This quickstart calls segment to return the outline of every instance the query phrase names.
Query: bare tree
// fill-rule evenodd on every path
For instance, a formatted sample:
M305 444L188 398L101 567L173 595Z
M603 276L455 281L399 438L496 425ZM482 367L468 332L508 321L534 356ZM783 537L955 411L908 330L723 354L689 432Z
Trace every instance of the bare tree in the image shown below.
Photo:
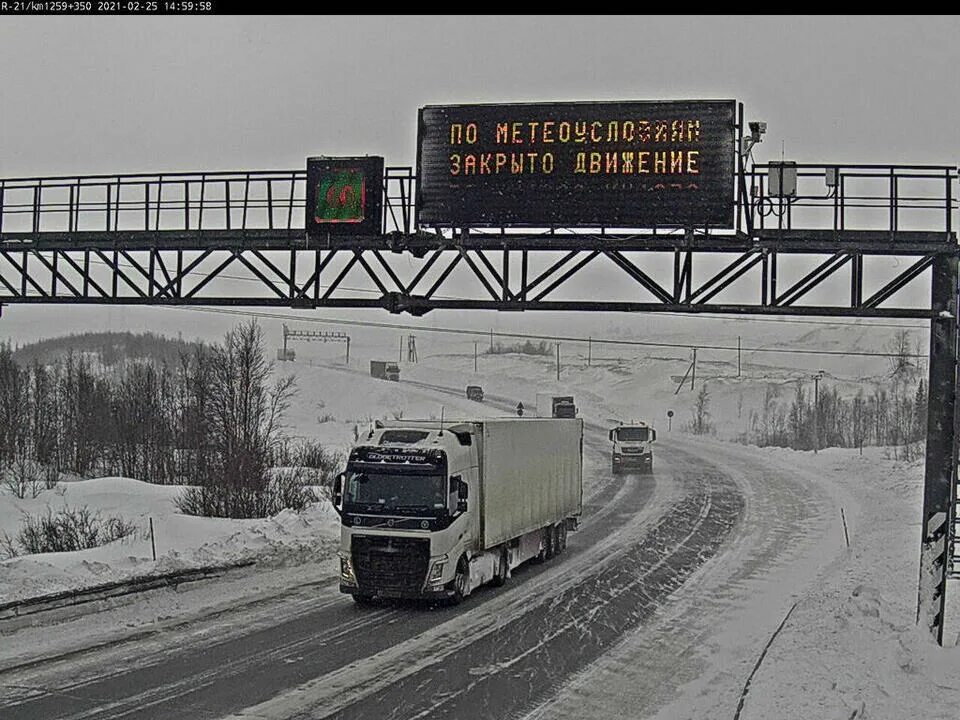
M15 456L19 448L27 441L30 425L28 379L26 375L15 361L9 344L0 344L0 467Z
M213 348L211 356L211 389L205 422L209 431L210 469L208 477L201 479L201 486L182 495L179 504L184 511L226 517L262 517L278 510L270 489L269 460L281 443L282 419L294 390L294 378L281 378L269 385L273 364L267 361L264 351L262 332L258 324L252 321L227 332L223 345Z
M712 426L709 421L710 416L709 407L710 396L707 387L707 383L703 383L695 401L693 412L693 418L690 426L693 433L698 435L710 432Z
M910 334L908 330L898 330L885 346L885 351L891 355L888 359L889 363L890 377L897 379L903 376L912 377L920 370L914 360Z

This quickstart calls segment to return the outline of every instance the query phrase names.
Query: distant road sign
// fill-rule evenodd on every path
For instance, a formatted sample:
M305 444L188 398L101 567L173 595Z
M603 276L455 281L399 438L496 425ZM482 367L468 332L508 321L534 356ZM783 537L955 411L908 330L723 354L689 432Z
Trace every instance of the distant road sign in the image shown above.
M417 215L421 226L483 226L732 227L734 220L735 101L646 101L436 106L423 107L419 114Z

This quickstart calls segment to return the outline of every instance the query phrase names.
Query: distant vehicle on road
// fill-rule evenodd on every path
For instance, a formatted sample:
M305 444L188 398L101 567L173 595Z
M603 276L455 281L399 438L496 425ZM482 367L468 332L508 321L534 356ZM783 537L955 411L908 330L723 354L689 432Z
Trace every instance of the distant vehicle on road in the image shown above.
M468 385L466 388L466 395L467 399L479 402L483 402L484 396L483 388L478 385Z
M341 517L340 590L362 605L378 598L435 598L457 603L484 583L504 584L512 568L532 559L546 560L565 550L568 530L576 529L582 507L582 421L529 418L500 418L446 422L434 420L377 422L375 427L351 450L345 471L335 479L332 504Z
M656 430L645 423L637 421L628 424L622 423L609 431L609 439L613 443L612 456L612 473L617 474L628 468L638 468L647 473L653 472L653 443L656 439Z
M396 363L387 361L370 360L370 372L371 376L376 378L394 381L399 381L400 377L400 372L399 367Z
M555 395L548 393L537 393L536 400L536 417L568 418L575 418L577 415L577 409L572 395Z

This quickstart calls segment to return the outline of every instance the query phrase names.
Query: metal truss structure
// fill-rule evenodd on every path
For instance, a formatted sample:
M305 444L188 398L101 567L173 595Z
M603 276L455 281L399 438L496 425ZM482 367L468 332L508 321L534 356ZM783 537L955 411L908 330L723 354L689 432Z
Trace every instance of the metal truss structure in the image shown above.
M956 168L921 166L799 166L799 193L791 198L768 195L768 166L742 173L737 197L738 227L732 231L691 228L676 230L544 229L538 232L460 228L417 228L414 219L415 179L409 167L386 169L383 234L370 237L331 237L320 243L308 243L304 230L305 172L299 171L110 176L0 180L0 303L168 304L315 307L377 307L420 315L432 309L660 311L906 317L930 317L933 309L924 303L898 303L902 289L931 270L936 259L957 252L952 220L957 200ZM628 279L619 297L595 300L591 287L568 292L588 269L603 265ZM865 292L871 259L887 257L904 261L898 271ZM817 289L841 275L849 288L842 300L808 302ZM667 259L673 276L652 271ZM905 215L923 229L904 228ZM726 299L736 284L737 300Z
M282 349L278 355L278 359L286 360L293 358L288 353L288 342L292 340L319 342L344 342L346 346L345 363L349 364L350 352L350 336L346 333L338 331L325 331L294 329L288 328L287 324L283 323L282 327L283 337L283 345Z
M740 155L735 193L735 228L546 228L535 230L416 226L416 177L408 166L385 169L382 234L308 240L305 231L306 173L302 170L0 179L0 304L206 305L377 308L420 315L434 309L621 311L928 318L931 324L930 382L918 618L942 638L945 581L951 557L956 495L957 287L958 248L954 222L958 200L957 167L877 165L796 165L796 188L783 188L783 163L748 167ZM885 276L876 268L885 262L897 266ZM601 288L592 270L606 266Z

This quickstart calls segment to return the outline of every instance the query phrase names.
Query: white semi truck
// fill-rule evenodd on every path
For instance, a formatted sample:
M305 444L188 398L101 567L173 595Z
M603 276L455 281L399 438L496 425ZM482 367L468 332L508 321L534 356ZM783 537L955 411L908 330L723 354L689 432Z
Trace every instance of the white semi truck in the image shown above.
M444 422L433 420L380 422L351 450L345 471L335 481L333 503L341 518L340 589L362 605L378 598L436 598L458 603L474 589L486 583L503 584L513 568L531 559L545 560L564 551L569 530L576 529L582 509L582 420L510 418Z
M656 439L656 430L644 422L638 421L626 424L622 423L609 431L609 439L613 443L612 452L612 472L616 475L629 468L637 468L644 472L650 473L653 469L653 444Z

